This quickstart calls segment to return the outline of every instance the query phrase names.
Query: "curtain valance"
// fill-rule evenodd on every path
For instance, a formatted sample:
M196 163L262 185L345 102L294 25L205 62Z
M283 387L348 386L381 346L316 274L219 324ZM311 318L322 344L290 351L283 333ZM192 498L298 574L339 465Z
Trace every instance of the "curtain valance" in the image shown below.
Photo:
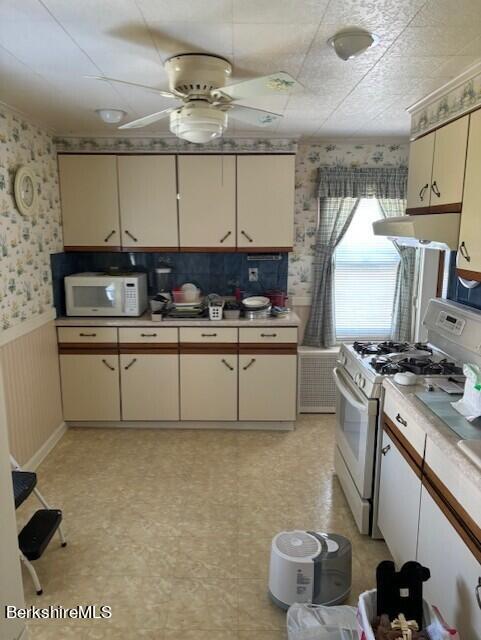
M366 198L371 197L389 199L405 199L407 191L407 167L371 167L365 168L335 166L333 167L321 167L318 171L318 198Z

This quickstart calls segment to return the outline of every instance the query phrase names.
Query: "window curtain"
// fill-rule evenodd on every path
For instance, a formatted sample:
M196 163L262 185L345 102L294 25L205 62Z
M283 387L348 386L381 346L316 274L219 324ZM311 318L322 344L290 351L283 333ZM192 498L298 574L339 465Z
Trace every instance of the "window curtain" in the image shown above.
M336 339L333 292L334 285L332 264L334 252L347 230L356 210L360 198L377 198L385 203L386 209L381 205L383 213L392 211L391 202L397 202L401 208L396 215L404 214L407 180L407 167L366 168L346 167L321 167L318 172L318 196L320 200L320 219L314 249L312 298L310 315L306 328L303 342L304 346L327 347L335 346ZM407 266L399 270L394 307L394 311L397 315L393 322L393 326L399 337L406 334L405 328L410 324L401 315L406 312L406 302L412 295L413 279L409 280L410 272ZM399 249L402 263L404 251Z

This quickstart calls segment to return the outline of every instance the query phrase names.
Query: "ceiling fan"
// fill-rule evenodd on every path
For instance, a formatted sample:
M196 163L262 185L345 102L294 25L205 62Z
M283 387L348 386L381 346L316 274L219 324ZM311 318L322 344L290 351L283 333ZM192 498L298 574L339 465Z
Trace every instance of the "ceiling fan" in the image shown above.
M286 72L278 72L233 84L226 84L232 73L232 64L226 59L217 55L202 53L185 53L169 57L164 64L169 82L169 91L164 91L157 88L102 76L88 76L98 80L123 84L153 91L163 97L177 99L183 103L121 125L118 129L133 129L143 127L169 116L171 133L190 142L202 144L222 135L228 123L228 116L255 126L269 126L278 121L283 115L237 104L237 101L265 95L286 95L303 86Z

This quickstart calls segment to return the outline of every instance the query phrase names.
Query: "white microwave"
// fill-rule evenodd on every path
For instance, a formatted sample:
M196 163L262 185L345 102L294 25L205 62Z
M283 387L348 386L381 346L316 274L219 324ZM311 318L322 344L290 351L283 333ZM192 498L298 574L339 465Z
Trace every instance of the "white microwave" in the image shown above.
M140 316L148 306L147 277L146 273L131 273L119 275L109 275L105 273L87 272L70 275L65 277L66 313L70 316Z

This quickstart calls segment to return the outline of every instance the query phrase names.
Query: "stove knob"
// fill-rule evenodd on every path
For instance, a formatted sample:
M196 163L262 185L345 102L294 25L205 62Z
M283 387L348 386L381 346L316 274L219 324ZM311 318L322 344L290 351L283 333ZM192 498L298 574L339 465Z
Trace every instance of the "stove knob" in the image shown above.
M345 354L341 353L339 355L339 362L341 365L345 365L347 361L347 358Z
M359 373L359 378L357 382L358 385L360 389L364 389L364 388L366 384L366 379L360 374Z

